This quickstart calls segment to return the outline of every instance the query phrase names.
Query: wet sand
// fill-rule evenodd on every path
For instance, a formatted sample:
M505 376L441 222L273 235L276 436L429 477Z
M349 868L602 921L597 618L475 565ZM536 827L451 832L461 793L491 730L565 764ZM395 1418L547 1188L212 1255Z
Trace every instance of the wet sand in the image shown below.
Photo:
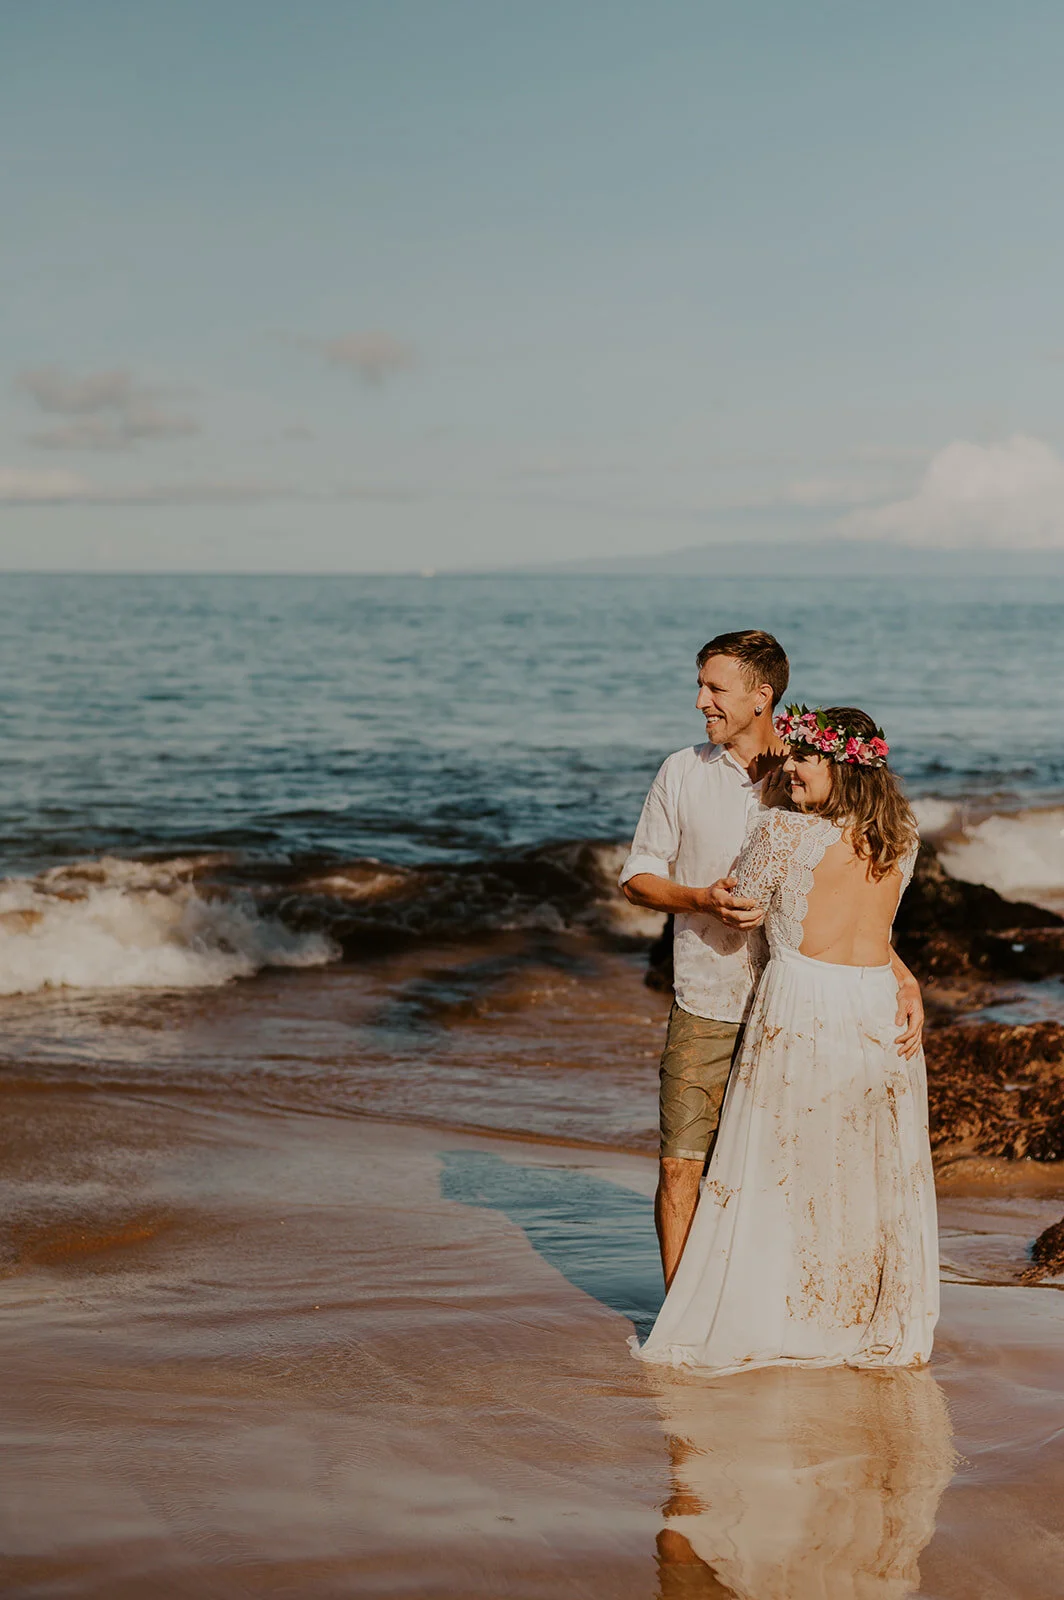
M1064 1298L1057 1287L1017 1288L1001 1282L1024 1265L1026 1241L1060 1206L1049 1197L948 1197L943 1206L944 1314L930 1374L767 1374L712 1381L649 1372L629 1359L624 1336L653 1316L660 1294L649 1202L655 1167L646 1157L460 1134L362 1119L218 1104L200 1095L26 1087L4 1094L12 1157L5 1176L6 1249L0 1294L3 1448L0 1452L0 1588L7 1597L332 1596L737 1596L757 1600L922 1595L971 1600L1056 1595L1064 1556Z
M659 1426L623 1344L621 1317L573 1287L533 1249L517 1226L476 1203L441 1197L441 1173L496 1156L481 1142L374 1124L92 1096L50 1107L49 1143L65 1118L80 1152L76 1173L41 1172L41 1151L33 1161L42 1222L24 1221L0 1302L5 1399L0 1501L6 1509L0 1584L5 1595L78 1596L651 1593L658 1505L669 1488ZM10 1114L23 1126L39 1108L13 1105Z

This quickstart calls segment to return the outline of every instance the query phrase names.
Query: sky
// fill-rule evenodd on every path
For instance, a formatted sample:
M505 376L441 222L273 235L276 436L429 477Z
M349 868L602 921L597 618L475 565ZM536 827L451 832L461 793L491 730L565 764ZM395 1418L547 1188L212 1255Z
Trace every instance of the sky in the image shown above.
M1025 3L619 0L209 0L54 0L34 7L0 0L0 567L10 569L360 572L486 567L653 552L715 541L846 538L953 547L1064 548L1064 95L1064 7Z

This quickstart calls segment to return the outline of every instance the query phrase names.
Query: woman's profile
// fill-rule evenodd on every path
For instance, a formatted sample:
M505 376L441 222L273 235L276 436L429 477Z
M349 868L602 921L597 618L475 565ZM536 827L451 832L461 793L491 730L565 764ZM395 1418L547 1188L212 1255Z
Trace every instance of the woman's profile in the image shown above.
M885 1367L921 1365L929 1359L938 1309L937 1233L923 1054L917 1044L904 1056L895 1042L897 985L890 942L892 923L919 850L915 819L886 763L888 745L868 715L852 706L815 711L793 706L777 725L790 750L784 768L790 797L782 807L759 814L739 859L737 892L764 906L768 956L725 1098L720 1130L684 1253L658 1319L638 1355L649 1361L727 1372L772 1365Z

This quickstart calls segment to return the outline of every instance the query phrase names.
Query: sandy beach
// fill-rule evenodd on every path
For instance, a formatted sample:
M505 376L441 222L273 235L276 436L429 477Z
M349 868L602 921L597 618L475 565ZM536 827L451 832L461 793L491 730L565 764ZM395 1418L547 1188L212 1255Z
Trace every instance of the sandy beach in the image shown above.
M202 1095L23 1087L4 1094L13 1158L5 1184L8 1240L0 1312L4 1389L2 1590L13 1597L272 1596L733 1596L761 1600L830 1596L1043 1597L1055 1593L1064 1549L1064 1388L1059 1359L1064 1303L1058 1287L1011 1287L1031 1233L1060 1212L1058 1198L954 1195L943 1198L944 1314L930 1374L771 1373L713 1382L649 1373L628 1357L625 1336L654 1314L660 1291L649 1204L655 1167L649 1158L337 1116L226 1106Z

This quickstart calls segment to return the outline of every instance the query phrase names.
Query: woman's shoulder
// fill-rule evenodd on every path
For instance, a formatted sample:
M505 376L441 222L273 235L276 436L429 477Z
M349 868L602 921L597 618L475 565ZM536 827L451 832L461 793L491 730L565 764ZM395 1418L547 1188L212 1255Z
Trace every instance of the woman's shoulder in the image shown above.
M793 809L788 804L761 808L755 815L751 827L751 835L755 832L763 832L771 836L784 837L798 837L826 820L818 815Z
M743 851L772 856L787 855L800 848L812 825L819 819L784 806L758 808L748 820Z
M841 837L841 829L821 815L791 809L788 805L764 809L758 814L747 835L746 848L776 859L792 859L799 863L812 864L819 860L829 846Z

